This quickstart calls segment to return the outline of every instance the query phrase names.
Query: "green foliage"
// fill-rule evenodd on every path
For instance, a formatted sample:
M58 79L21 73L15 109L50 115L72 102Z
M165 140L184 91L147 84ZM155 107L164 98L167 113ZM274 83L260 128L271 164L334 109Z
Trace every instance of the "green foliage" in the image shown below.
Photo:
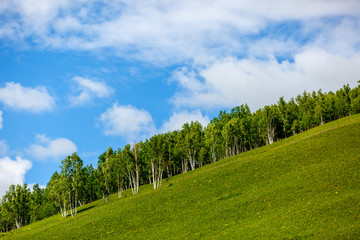
M163 179L193 170L207 164L245 152L289 137L308 130L314 127L354 114L360 113L360 86L353 89L345 85L335 93L331 92L325 94L321 91L309 93L305 91L294 99L290 99L287 103L282 96L276 104L266 106L252 113L246 104L232 108L230 114L223 110L205 128L198 122L185 123L181 130L155 135L145 141L124 146L123 150L119 149L115 152L110 146L104 153L99 156L96 168L89 166L83 166L83 162L76 153L67 157L62 161L60 173L55 172L44 192L36 186L30 196L26 187L13 187L9 189L9 194L4 198L0 207L2 214L0 221L0 230L5 232L38 220L50 215L57 211L64 217L77 215L77 206L91 202L102 197L106 203L110 195L117 192L120 199L124 191L130 188L133 194L138 194L140 185L152 183L155 189L160 187Z
M360 164L360 115L354 115L324 125L260 148L237 155L171 178L155 192L150 185L141 186L138 194L133 196L129 190L124 192L124 197L119 199L116 195L110 197L109 202L97 201L79 208L77 218L62 218L58 215L34 223L6 234L4 239L194 239L198 238L211 239L358 239L360 235Z
M23 185L11 185L6 193L3 198L0 205L0 229L5 232L18 228L22 227L32 222L43 219L56 213L56 208L46 195L45 190L40 188L37 184L33 185L32 193L26 184Z
M11 224L11 221L14 220L15 226L17 229L29 223L30 221L30 190L28 189L26 184L22 185L24 186L19 185L15 186L11 185L3 198L2 205L3 210L7 211L7 216L9 224Z
M77 212L77 207L78 203L81 199L81 194L84 187L84 180L85 180L83 168L83 162L77 154L78 153L73 153L72 155L65 158L62 162L61 169L60 180L62 187L60 188L62 192L61 194L64 200L63 205L64 205L63 214L64 218L68 215L67 211L69 211L72 216L76 216Z

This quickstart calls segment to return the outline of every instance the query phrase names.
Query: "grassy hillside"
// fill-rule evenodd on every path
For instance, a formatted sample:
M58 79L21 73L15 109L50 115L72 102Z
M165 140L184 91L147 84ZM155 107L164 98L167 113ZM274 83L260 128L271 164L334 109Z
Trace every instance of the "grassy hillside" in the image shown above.
M139 195L132 196L130 192L126 192L126 197L118 199L113 195L109 203L105 203L101 200L82 207L77 217L64 219L57 215L6 234L3 239L76 239L187 239L192 238L235 239L299 239L312 238L317 239L360 238L360 115L355 115L322 126L279 142L220 161L164 181L161 189L153 190L151 185L141 186Z

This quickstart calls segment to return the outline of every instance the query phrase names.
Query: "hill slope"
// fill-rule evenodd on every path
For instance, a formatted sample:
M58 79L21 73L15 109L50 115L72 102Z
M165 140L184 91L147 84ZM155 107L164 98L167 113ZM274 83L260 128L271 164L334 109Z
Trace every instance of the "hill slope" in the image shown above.
M139 195L131 196L129 191L124 198L118 199L114 195L109 203L105 203L101 200L82 207L77 217L64 219L57 215L6 234L4 239L101 239L105 238L112 239L175 239L188 238L265 239L340 238L360 238L360 115L355 115L316 128L285 140L238 155L164 181L161 189L153 190L151 185L141 186Z

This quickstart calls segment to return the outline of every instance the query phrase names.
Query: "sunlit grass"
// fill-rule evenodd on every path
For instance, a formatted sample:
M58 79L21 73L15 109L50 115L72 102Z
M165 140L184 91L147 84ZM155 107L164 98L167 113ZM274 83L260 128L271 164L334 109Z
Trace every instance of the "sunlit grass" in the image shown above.
M125 192L125 197L119 199L114 194L107 204L100 200L79 208L78 217L65 219L57 215L29 225L5 235L5 239L165 239L191 239L195 238L232 239L337 239L341 238L360 239L360 114L330 123L268 146L256 149L239 155L163 181L161 189L153 190L151 185L142 186L138 195L132 196L130 191Z

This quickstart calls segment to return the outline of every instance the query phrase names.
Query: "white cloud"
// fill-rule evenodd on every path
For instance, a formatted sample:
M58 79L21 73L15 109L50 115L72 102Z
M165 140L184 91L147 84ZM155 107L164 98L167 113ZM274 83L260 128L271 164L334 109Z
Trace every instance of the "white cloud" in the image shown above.
M23 184L24 182L26 172L31 169L32 165L32 164L29 160L23 159L20 157L16 157L16 160L13 160L8 157L2 157L4 158L0 158L0 197L8 190L9 186L13 184L15 185L19 184Z
M3 127L3 123L2 112L0 109L0 131Z
M7 19L0 29L0 37L15 39L32 39L34 43L42 47L49 47L58 49L93 50L104 48L110 48L115 49L114 53L121 56L150 61L172 62L181 60L196 59L200 61L205 58L243 53L247 48L247 43L253 41L242 37L250 34L255 34L264 29L270 24L285 21L313 22L317 19L327 26L333 26L334 22L328 20L333 17L348 18L359 18L360 4L358 0L336 1L321 0L289 1L278 0L274 1L194 1L190 0L166 1L150 1L146 2L130 0L116 1L91 1L75 0L71 1L41 0L36 1L20 0L4 1L0 7L0 13L6 13Z
M130 105L119 105L115 104L110 108L105 111L107 112L101 113L100 120L104 126L104 134L108 136L121 136L125 138L130 143L133 141L138 141L144 138L151 136L156 130L153 120L151 116L147 111L138 109Z
M187 0L163 1L157 0L144 2L135 0L103 1L66 0L62 1L50 0L29 1L25 0L3 1L0 5L0 14L4 15L4 23L0 27L0 38L23 42L43 48L66 50L98 51L103 49L125 59L135 59L147 62L188 66L175 73L173 78L178 82L182 90L174 95L172 102L178 107L204 108L221 107L229 107L247 102L253 109L275 101L281 96L291 97L305 89L310 90L321 88L325 90L335 89L348 82L354 82L353 77L359 72L355 67L358 60L360 41L360 2L356 0L335 1L323 0L285 1L281 0L269 1L243 1L227 0L223 1ZM101 94L79 77L77 81L80 93L72 98L73 105L80 105ZM277 57L286 60L279 63ZM325 64L320 63L325 56ZM346 70L356 70L352 74Z
M245 59L227 58L216 62L208 66L197 71L182 68L175 72L172 81L176 81L182 90L173 96L171 100L174 105L178 107L185 107L205 109L209 108L230 107L248 103L253 111L268 104L275 103L281 95L287 98L293 97L305 90L309 91L321 89L325 91L340 89L344 84L349 83L354 87L360 75L360 54L354 54L350 57L346 57L332 54L320 49L308 49L296 55L293 62L284 61L280 63L274 58L267 60Z
M24 87L17 83L11 82L7 82L3 88L0 88L0 102L12 108L20 110L24 110L32 112L37 112L48 111L52 109L55 105L55 101L53 97L49 94L45 87L37 87L33 88L29 87Z
M170 116L169 120L165 122L160 130L160 132L167 132L181 129L184 123L189 123L193 121L197 121L203 125L201 126L206 126L210 121L208 117L207 116L203 116L201 112L198 110L194 111L185 111L177 112Z
M31 190L29 191L32 191L35 184L36 183L31 183L26 186ZM39 185L39 188L44 189L46 188L46 185Z
M60 1L52 0L38 0L34 1L18 0L3 0L0 9L0 14L5 12L7 17L16 17L13 15L18 15L18 18L14 21L16 21L16 26L12 26L12 34L18 34L19 37L25 37L30 35L34 35L37 38L41 37L45 38L48 33L48 28L51 23L53 19L57 18L60 11L65 9L70 6L71 1L65 0Z
M5 140L0 140L0 156L4 156L8 154L9 147L6 142Z
M72 106L82 105L91 102L92 99L96 97L99 98L104 98L109 97L112 93L113 95L114 90L102 82L93 81L89 79L77 76L72 79L76 84L77 86L77 90L80 91L79 95L75 96L70 96L69 99L71 103Z
M36 144L32 144L28 150L27 149L28 154L29 154L34 157L38 160L54 159L58 160L72 154L73 153L77 151L77 146L70 140L66 138L60 138L52 139L48 138L45 134L39 134L35 136Z

